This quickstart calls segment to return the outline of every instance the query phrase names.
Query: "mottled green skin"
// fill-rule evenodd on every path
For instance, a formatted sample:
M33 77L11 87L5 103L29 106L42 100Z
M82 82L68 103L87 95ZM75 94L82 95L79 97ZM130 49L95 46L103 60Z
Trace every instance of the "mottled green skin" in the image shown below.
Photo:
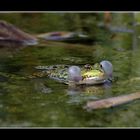
M51 66L37 66L36 69L41 70L41 72L35 75L41 77L46 76L53 79L58 80L60 82L68 84L69 80L68 82L68 68L71 66L67 65L55 65ZM99 64L91 65L87 64L81 67L82 81L81 81L77 84L85 84L85 82L89 84L89 82L90 84L89 79L95 78L94 79L96 78L98 81L98 83L102 83L105 79L105 75L103 71L100 67ZM98 80L99 78L100 80L100 81Z

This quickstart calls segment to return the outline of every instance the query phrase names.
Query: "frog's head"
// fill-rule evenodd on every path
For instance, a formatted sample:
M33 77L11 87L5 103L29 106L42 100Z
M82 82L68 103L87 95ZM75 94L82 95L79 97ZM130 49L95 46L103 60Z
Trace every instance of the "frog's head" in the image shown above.
M113 65L111 64L112 63L106 60L104 60L100 62L100 67L102 68L106 75L108 79L112 81L113 69Z
M70 68L69 66L68 73L68 77L70 81L79 82L81 79L82 81L81 70L78 66L71 66Z
M77 66L71 66L70 68L69 66L68 73L68 78L70 81L77 82L81 81L82 79L81 69ZM112 62L110 62L106 60L102 61L101 60L100 65L101 69L103 70L106 76L106 78L110 80L111 81L112 81L113 67L111 63Z

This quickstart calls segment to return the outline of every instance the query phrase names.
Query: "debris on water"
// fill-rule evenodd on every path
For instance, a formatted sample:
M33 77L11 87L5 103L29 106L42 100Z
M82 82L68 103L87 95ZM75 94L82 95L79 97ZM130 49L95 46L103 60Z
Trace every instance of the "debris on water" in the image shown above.
M91 43L95 40L88 35L84 33L80 32L47 32L49 33L45 33L37 35L38 38L41 38L46 40L49 41L65 42L70 43L87 43L85 44L90 43Z
M44 93L51 93L52 92L51 88L45 88L47 87L43 88L42 88L41 92Z
M78 57L74 57L70 56L72 57L68 56L70 57L63 57L62 59L63 61L67 61L73 63L82 63L84 60L82 58Z
M34 81L34 89L39 92L42 93L46 93L44 94L49 93L53 92L52 91L52 89L48 87L46 87L48 86L41 81L43 80L39 81L41 80L38 80Z
M92 110L93 108L93 110L97 109L101 109L113 107L127 103L137 99L140 99L140 92L136 92L138 93L127 94L129 95L123 95L115 97L107 98L108 99L103 99L95 101L91 101L87 102L86 106L84 106L84 109Z
M6 44L6 42L20 43L24 45L34 45L38 43L36 38L33 36L29 34L24 32L13 25L5 21L1 20L0 21L0 43L2 42L4 46L4 40Z

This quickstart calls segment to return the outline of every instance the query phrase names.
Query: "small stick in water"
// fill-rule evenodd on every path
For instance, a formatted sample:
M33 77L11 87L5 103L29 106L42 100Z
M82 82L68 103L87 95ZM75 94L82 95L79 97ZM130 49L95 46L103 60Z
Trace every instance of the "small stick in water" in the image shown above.
M92 101L88 102L86 106L84 107L87 109L91 109L89 110L95 109L99 109L108 108L120 105L126 103L127 103L134 100L139 99L140 99L140 92L136 92L138 93L134 93L126 95L125 95L114 97L109 98L105 99L98 100L96 101Z

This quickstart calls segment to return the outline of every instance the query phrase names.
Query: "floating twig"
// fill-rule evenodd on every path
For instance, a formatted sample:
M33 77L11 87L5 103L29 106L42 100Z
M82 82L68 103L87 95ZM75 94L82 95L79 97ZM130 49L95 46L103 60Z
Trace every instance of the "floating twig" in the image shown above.
M140 99L140 92L136 92L138 93L134 93L126 95L125 95L114 97L109 98L105 99L103 99L95 101L89 101L85 107L87 109L93 110L95 109L99 109L108 108L124 104L132 101L138 99Z

